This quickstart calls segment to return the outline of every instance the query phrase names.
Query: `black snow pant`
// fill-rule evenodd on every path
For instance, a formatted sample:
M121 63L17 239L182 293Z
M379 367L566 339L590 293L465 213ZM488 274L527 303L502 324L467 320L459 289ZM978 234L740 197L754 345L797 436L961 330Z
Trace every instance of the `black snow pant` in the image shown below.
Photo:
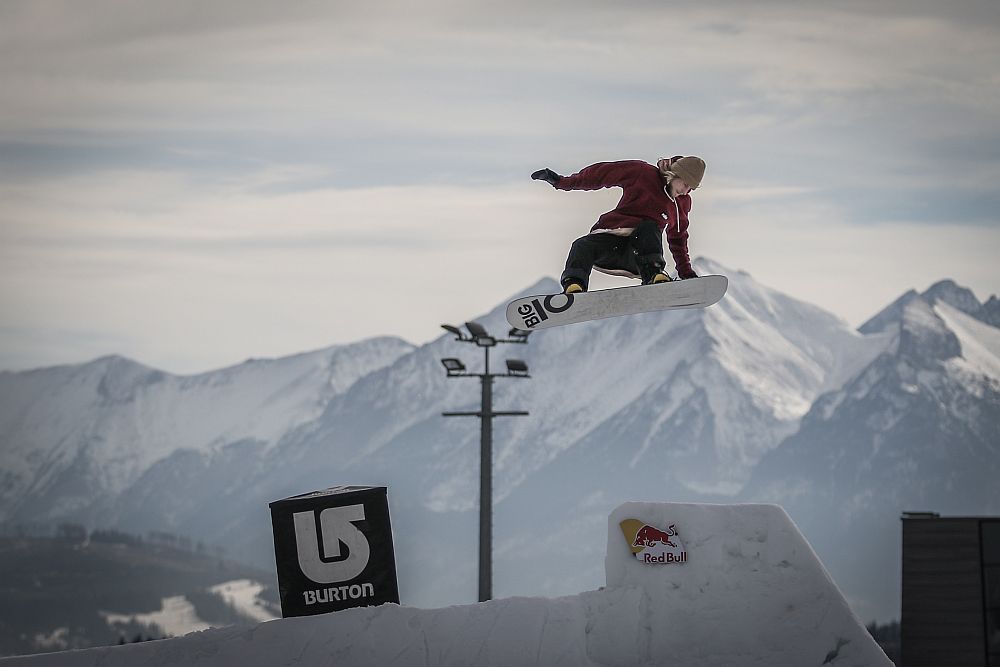
M649 283L655 274L663 270L665 263L663 255L662 234L656 221L647 218L639 224L630 235L624 236L608 233L591 233L576 240L572 245L561 280L562 287L572 282L578 282L587 290L591 271L595 267L642 278L643 283Z

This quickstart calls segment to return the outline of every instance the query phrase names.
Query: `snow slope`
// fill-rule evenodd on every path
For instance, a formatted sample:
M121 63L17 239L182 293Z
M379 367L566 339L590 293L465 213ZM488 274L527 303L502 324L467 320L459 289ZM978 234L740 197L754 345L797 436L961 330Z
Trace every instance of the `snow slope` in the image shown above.
M950 281L939 282L923 293L909 292L861 328L890 338L890 345L852 380L817 399L797 431L760 461L740 499L757 502L781 502L810 538L840 582L849 580L853 607L868 618L891 618L898 613L900 577L885 574L900 572L899 516L902 512L931 510L947 515L991 515L1000 512L1000 378L1000 329L981 318L990 316L990 308Z
M194 606L182 595L169 597L161 600L161 609L153 612L138 614L119 614L112 612L101 612L101 615L110 626L126 625L133 623L138 623L144 626L155 626L161 629L168 636L179 636L188 634L196 631L208 629L210 625L199 618Z
M937 302L934 311L949 330L953 332L958 339L960 346L960 355L951 362L956 372L979 378L995 387L1000 386L1000 329L979 320L945 303Z
M714 505L627 503L618 507L608 520L605 588L562 598L509 598L479 604L427 610L390 605L350 610L321 616L277 620L250 628L234 627L204 631L173 640L3 660L3 666L61 667L211 665L218 667L325 665L557 665L582 666L673 665L680 667L891 665L850 609L808 544L780 507L759 505ZM618 525L624 519L636 519L659 528L676 525L690 558L683 564L649 565L636 560Z
M137 624L144 626L154 626L166 636L173 637L185 635L195 631L208 629L211 625L200 618L194 605L182 594L161 599L161 609L152 612L125 614L104 610L98 612L104 621L112 627L127 627ZM258 622L263 622L275 619L281 613L273 605L261 599L259 595L264 588L264 584L248 579L241 579L225 582L209 587L206 592L214 594L237 613L248 619Z
M281 611L274 608L273 604L264 601L258 596L264 589L263 584L247 579L241 579L223 583L212 587L208 590L219 596L239 613L258 622L262 622L274 619Z

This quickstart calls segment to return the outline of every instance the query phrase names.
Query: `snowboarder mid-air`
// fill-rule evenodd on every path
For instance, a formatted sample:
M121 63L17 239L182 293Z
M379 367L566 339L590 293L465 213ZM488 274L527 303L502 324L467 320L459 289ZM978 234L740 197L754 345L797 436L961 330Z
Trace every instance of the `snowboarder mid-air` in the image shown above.
M530 177L547 182L559 190L592 190L619 186L623 191L621 199L614 209L600 216L590 233L574 241L560 280L564 293L587 292L591 270L595 268L601 272L641 279L643 284L653 284L672 281L665 271L662 236L665 231L679 279L695 278L687 247L691 192L700 185L705 169L705 161L693 155L659 159L656 166L639 160L604 162L591 165L570 176L562 176L547 168L534 172Z

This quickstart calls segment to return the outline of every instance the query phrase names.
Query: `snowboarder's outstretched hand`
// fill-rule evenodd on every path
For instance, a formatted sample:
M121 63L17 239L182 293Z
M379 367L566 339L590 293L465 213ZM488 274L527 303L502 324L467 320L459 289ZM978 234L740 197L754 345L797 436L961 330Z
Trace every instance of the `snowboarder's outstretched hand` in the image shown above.
M679 279L683 280L697 278L698 276L693 270L691 271L678 274Z
M547 168L536 171L530 175L533 180L542 180L547 182L554 187L562 177L562 176Z

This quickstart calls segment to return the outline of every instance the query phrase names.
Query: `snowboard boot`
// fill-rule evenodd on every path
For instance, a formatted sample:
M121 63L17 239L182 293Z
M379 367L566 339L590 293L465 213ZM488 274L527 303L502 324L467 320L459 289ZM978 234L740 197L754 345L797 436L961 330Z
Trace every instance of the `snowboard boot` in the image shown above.
M579 282L575 281L567 281L563 287L563 294L571 294L585 292L587 291L585 287Z
M637 256L637 261L640 275L643 285L647 285L671 281L670 278L664 272L665 263L661 255L656 254L644 255Z

